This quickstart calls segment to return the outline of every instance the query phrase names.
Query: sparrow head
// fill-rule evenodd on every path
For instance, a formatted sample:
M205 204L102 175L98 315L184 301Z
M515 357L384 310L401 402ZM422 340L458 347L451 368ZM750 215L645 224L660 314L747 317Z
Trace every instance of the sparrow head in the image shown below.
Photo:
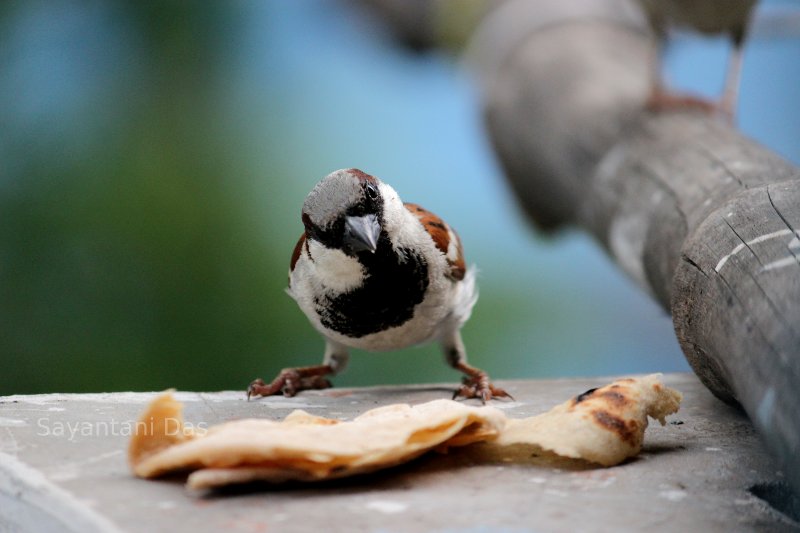
M375 253L382 231L384 204L380 180L357 169L341 169L333 172L321 180L307 196L302 208L302 220L305 227L307 237L319 242L328 248L339 249L352 257L361 252Z

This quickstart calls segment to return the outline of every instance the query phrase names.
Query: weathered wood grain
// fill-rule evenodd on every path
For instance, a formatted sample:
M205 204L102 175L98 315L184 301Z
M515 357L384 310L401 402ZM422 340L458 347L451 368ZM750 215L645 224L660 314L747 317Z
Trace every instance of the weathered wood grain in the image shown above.
M686 241L681 262L675 274L675 291L672 308L675 327L682 348L694 370L707 386L720 397L739 401L778 454L786 459L785 464L796 479L800 436L798 429L800 366L798 355L800 348L800 243L796 229L800 226L800 181L795 180L769 184L747 190L727 202L708 217Z

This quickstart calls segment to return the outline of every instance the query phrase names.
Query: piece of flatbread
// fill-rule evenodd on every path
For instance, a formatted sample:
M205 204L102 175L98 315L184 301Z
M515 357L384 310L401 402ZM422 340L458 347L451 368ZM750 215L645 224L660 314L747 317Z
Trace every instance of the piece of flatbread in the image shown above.
M163 393L150 403L145 411L138 420L128 448L128 459L131 466L143 462L148 458L170 447L192 439L196 435L191 426L185 426L182 418L183 405L172 396L173 388Z
M449 400L438 400L419 405L394 404L370 410L349 422L315 416L297 409L281 421L261 419L244 419L213 426L205 432L183 423L181 404L168 392L156 397L141 417L129 448L129 463L137 477L151 478L175 471L191 471L186 484L192 489L203 489L256 481L318 481L369 472L406 462L432 449L444 451L448 448L479 444L477 455L486 461L496 457L514 457L521 462L531 455L582 460L605 466L616 465L640 452L649 416L665 424L665 417L677 411L681 400L681 393L662 385L659 373L640 378L621 379L603 387L589 390L540 415L523 419L507 419L501 411L490 407L475 407Z
M677 412L682 396L680 392L662 385L659 373L639 378L620 379L603 387L587 391L557 406L545 413L525 419L510 419L500 436L483 446L490 451L501 452L505 448L529 446L532 453L539 451L551 452L563 457L579 459L606 466L616 465L640 452L649 415L664 425L666 416Z
M497 437L507 420L501 411L491 407L473 407L449 400L438 400L415 406L396 404L370 410L351 421L339 421L311 415L297 410L281 422L263 419L244 419L213 426L203 434L198 431L185 434L174 426L183 426L180 405L168 392L154 400L140 419L141 427L147 430L133 436L129 450L129 463L138 477L150 478L181 470L198 470L189 477L189 487L206 488L225 484L259 480L273 481L330 479L368 472L408 461L433 448L443 449ZM179 438L158 431L170 427Z

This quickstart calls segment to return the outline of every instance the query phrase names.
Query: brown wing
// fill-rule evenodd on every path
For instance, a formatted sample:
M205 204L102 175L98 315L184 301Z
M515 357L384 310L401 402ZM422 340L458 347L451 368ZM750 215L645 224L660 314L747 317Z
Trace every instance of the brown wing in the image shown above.
M290 268L290 278L289 283L291 286L291 273L294 271L296 264L304 250L307 255L309 259L313 261L309 248L307 239L305 233L303 233L295 246L291 257Z
M445 256L450 267L450 278L456 280L462 280L466 274L466 269L462 245L456 232L450 227L440 218L436 215L418 205L410 203L404 203L406 208L419 219L425 229L430 235L436 246ZM449 254L451 242L455 239L455 254Z
M306 237L305 233L303 233L295 246L291 257L290 268L290 272L294 270L296 264L302 252L302 249L306 241Z

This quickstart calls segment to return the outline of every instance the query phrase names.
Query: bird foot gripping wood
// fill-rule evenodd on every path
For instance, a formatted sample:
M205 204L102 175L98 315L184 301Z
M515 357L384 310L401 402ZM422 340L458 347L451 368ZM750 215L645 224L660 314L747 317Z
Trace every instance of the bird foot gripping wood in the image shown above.
M653 91L648 98L645 104L646 108L652 111L659 112L674 110L696 110L706 112L710 114L716 111L719 107L713 102L694 95L675 93L662 89Z
M507 391L492 384L487 373L481 370L463 363L458 365L458 369L466 374L462 380L462 384L453 392L453 399L460 397L465 399L478 398L484 403L494 398L505 398L514 399Z
M711 115L716 115L731 124L734 119L733 104L725 99L717 102L692 95L673 92L665 89L654 89L649 96L645 104L647 110L659 113L673 111L690 111L694 110Z
M287 397L295 396L299 391L330 388L333 384L324 376L333 372L329 365L315 366L283 369L274 380L267 384L260 377L251 382L247 390L247 400L254 396L268 396L282 394Z

